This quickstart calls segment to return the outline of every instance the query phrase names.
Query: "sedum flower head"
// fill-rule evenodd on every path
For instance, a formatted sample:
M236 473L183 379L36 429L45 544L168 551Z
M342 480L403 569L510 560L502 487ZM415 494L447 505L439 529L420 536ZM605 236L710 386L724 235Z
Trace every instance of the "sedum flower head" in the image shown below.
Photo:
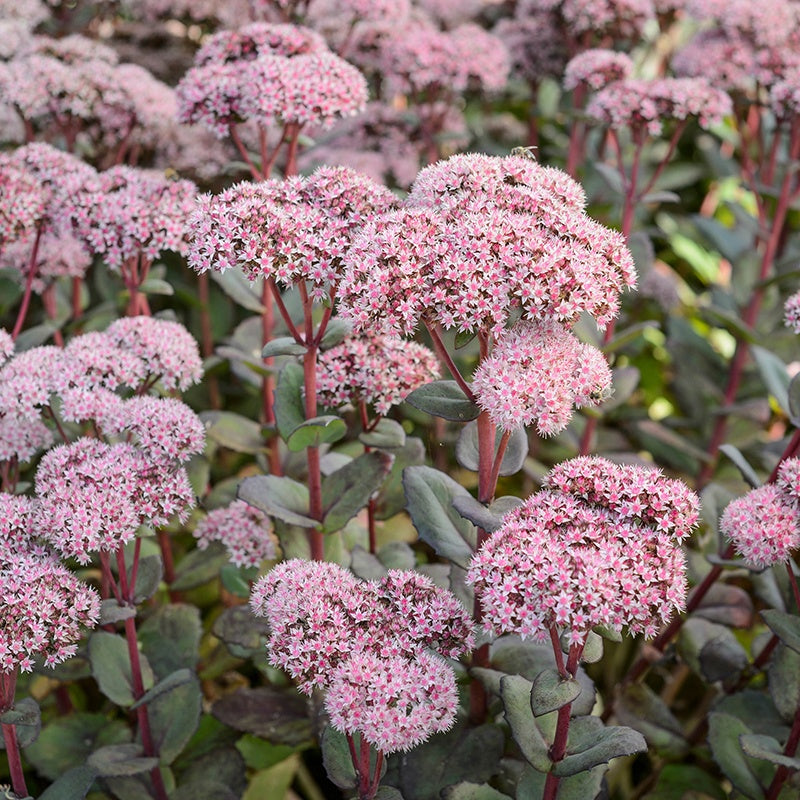
M685 560L678 540L689 531L669 522L679 518L685 520L669 502L679 497L685 501L691 493L685 488L681 491L655 471L649 477L639 468L613 465L603 459L575 459L559 466L548 476L545 488L505 515L501 526L473 558L466 576L481 603L485 625L494 633L516 633L524 637L546 638L551 627L569 630L573 641L581 641L592 627L601 623L619 631L626 625L630 632L652 636L685 602ZM663 500L666 509L657 513L640 507L641 490L629 499L616 496L613 482L609 491L588 492L585 499L578 489L581 479L601 484L609 476L662 488L655 501ZM696 517L697 497L688 503L695 508Z
M0 327L0 367L13 356L15 346L14 341L9 333L4 329Z
M439 368L436 356L425 346L400 339L373 334L365 334L346 338L341 344L319 354L317 362L317 397L321 404L333 408L362 400L373 407L378 414L385 415L393 405L401 403L414 389L439 377Z
M77 641L81 638L81 627L93 627L99 619L100 598L95 590L79 581L53 557L41 557L22 551L15 554L7 554L0 558L0 582L2 589L0 600L0 671L7 673L19 670L25 672L31 671L34 659L43 657L45 665L53 667L75 654Z
M800 334L800 290L789 297L786 301L784 307L784 319L785 325L791 329L795 333Z
M35 547L34 542L33 516L34 502L32 498L22 495L14 495L4 492L0 492L0 564L15 553L26 549L33 551ZM40 550L39 554L45 554L46 550Z
M528 13L519 4L514 17L500 19L491 32L504 43L509 52L511 66L510 75L511 79L519 77L536 86L546 77L560 78L569 59L567 42L563 27L560 23L557 15L550 10L531 9Z
M725 509L720 519L720 531L733 543L738 554L755 568L760 569L789 561L792 552L800 547L800 512L795 498L788 495L779 484L767 484L751 491L731 502Z
M580 86L592 90L597 91L614 82L630 77L633 71L633 62L627 54L605 49L589 49L573 57L566 66L563 79L564 89L572 90Z
M40 294L59 277L83 278L92 261L91 255L80 241L67 231L56 233L46 229L41 235L37 248L35 266L35 276L32 282L32 289ZM35 234L30 234L6 246L0 257L0 267L15 272L18 281L24 282L27 277L28 265L32 256Z
M572 37L577 39L587 34L593 34L599 38L608 37L618 40L629 40L636 41L641 38L645 24L656 16L652 0L562 0L560 11Z
M454 672L448 664L436 656L423 652L413 659L362 652L355 654L336 668L326 695L325 706L334 728L346 734L360 733L373 747L384 753L411 750L435 733L445 731L452 727L458 703Z
M770 101L773 112L779 120L791 120L800 116L800 66L791 70L780 80L771 87L770 94Z
M0 412L34 421L40 418L41 410L51 404L52 396L59 388L65 363L63 352L60 348L53 346L42 346L32 348L17 354L0 368Z
M204 550L214 541L222 542L226 547L230 561L235 565L241 567L258 567L263 560L276 558L276 550L272 532L273 528L270 519L259 510L238 499L226 507L213 510L198 524L193 532L199 549Z
M448 592L435 586L423 576L392 572L380 581L360 582L350 572L335 564L290 560L276 566L253 587L250 603L254 613L267 618L270 634L267 649L271 663L289 673L303 692L310 694L315 687L328 688L337 668L354 654L366 652L412 659L428 646L451 657L466 652L472 645L472 627L468 614Z
M602 353L593 346L582 343L562 325L554 322L539 323L522 321L499 336L491 355L481 362L473 377L473 390L482 409L486 410L494 423L506 431L535 424L540 436L552 435L564 429L571 418L573 409L597 404L610 395L612 378L610 369Z
M13 155L0 154L0 253L4 250L7 246L21 238L26 238L35 231L45 212L47 195L43 188L32 174L22 166L14 163Z

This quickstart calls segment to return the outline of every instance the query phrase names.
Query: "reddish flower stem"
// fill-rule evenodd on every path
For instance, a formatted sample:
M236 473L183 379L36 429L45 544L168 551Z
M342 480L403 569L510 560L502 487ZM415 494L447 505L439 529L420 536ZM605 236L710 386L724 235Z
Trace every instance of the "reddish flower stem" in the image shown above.
M776 800L780 793L786 780L792 771L789 768L782 765L779 766L765 795L765 800ZM797 752L798 744L800 744L800 706L798 706L790 733L783 751L786 756L793 758Z
M33 281L35 277L38 252L42 233L42 226L38 225L29 261L23 298L11 335L15 342L22 329L29 308L33 287Z
M473 402L475 402L475 397L469 385L463 377L446 348L437 327L433 324L426 323L427 329L431 337L433 345L437 355L444 364L467 397Z
M305 346L305 341L290 316L282 299L280 291L273 278L269 278L267 282L269 283L272 297L285 324L291 335L298 344Z
M12 784L13 791L21 797L27 797L28 793L21 761L20 750L17 738L15 725L2 723L2 730ZM17 677L17 670L8 673L0 671L0 713L4 713L13 708Z
M243 160L250 170L252 178L257 182L263 180L263 175L252 160L247 150L242 141L235 123L232 123L229 127L229 131L231 139L242 157Z

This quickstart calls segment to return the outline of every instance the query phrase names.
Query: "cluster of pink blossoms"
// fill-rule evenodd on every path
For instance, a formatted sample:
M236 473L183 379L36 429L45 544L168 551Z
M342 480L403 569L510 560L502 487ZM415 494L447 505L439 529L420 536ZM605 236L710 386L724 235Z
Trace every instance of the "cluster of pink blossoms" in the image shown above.
M204 550L214 541L223 542L228 552L229 560L235 565L241 567L258 567L263 560L276 558L276 549L272 534L272 525L268 517L259 510L238 499L226 507L213 510L202 520L198 523L193 533L199 549Z
M620 291L636 282L633 261L621 235L589 218L585 212L585 199L580 186L560 170L542 167L530 158L463 155L440 162L421 171L401 209L368 222L345 256L346 270L340 288L341 312L359 329L373 328L395 335L410 335L421 321L469 332L481 330L503 331L513 310L521 307L524 318L541 321L549 318L571 326L583 310L592 314L603 327L617 315Z
M625 625L632 634L642 633L649 638L685 604L685 561L679 541L688 535L697 518L699 499L681 482L664 478L659 471L614 464L602 458L584 457L562 463L548 475L544 488L504 517L502 525L473 558L466 576L481 602L486 627L495 634L514 633L539 640L547 639L551 628L568 631L572 643L581 643L592 626L605 625L619 632Z
M786 301L784 307L784 319L786 326L798 334L800 334L800 290L789 297Z
M373 407L378 414L385 415L393 405L401 403L414 389L439 377L439 370L437 358L428 348L416 343L375 334L347 337L341 344L319 354L317 364L317 396L320 403L330 408L336 408L360 400Z
M301 26L254 23L236 31L223 31L212 36L197 53L194 66L182 79L176 89L181 122L202 123L222 139L229 134L231 126L249 119L266 128L278 120L283 123L328 125L337 117L355 114L365 105L368 97L366 81L357 69L329 51L319 34Z
M664 78L655 80L625 79L608 85L594 96L587 105L586 112L594 120L615 130L628 128L654 136L660 135L664 122L696 118L701 127L706 128L718 123L732 111L731 100L725 92L715 88L703 78Z
M390 191L348 168L322 167L309 176L294 176L288 179L238 184L218 195L202 195L189 222L192 238L188 256L190 266L199 272L215 269L221 272L239 266L250 279L266 277L287 288L300 281L310 282L313 298L321 300L328 296L329 287L338 282L342 268L342 261L353 234L372 216L380 214L393 206L396 200Z
M564 89L572 90L580 86L596 91L616 81L627 78L633 73L633 62L627 54L604 49L589 49L572 58L566 66L563 79Z
M578 39L587 34L591 34L599 39L610 37L616 40L638 41L641 37L646 23L655 17L655 11L652 0L562 0L559 10L571 35ZM551 0L543 0L552 7Z
M42 218L46 205L46 194L37 180L28 171L14 163L13 155L0 154L0 253L10 244L31 235Z
M315 687L327 690L326 706L336 727L350 734L359 730L369 742L385 752L408 749L452 725L456 708L455 678L452 669L439 659L424 652L427 647L446 657L456 658L473 647L472 626L468 613L451 594L417 573L392 570L381 580L361 582L348 571L332 563L292 560L281 563L258 581L251 594L251 606L255 614L266 617L269 624L268 653L272 664L287 671L297 681L300 691L310 694Z
M800 116L800 66L788 71L784 78L773 85L770 91L770 101L773 112L780 121L792 120Z
M472 387L478 402L496 425L507 431L534 424L541 436L553 435L567 427L574 407L596 405L610 395L612 375L603 354L593 346L581 342L558 322L546 321L541 323L521 321L498 337L491 355L481 362L474 375Z
M789 561L794 551L800 548L800 458L791 458L781 463L775 483L762 486L731 502L725 509L720 520L720 530L734 545L738 554L757 570Z

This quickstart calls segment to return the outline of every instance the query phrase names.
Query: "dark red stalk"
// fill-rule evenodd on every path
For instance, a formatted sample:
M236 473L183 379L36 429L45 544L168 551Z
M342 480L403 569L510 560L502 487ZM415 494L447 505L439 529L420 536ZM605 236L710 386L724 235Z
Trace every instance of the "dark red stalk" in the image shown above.
M239 134L235 123L232 123L229 127L230 136L232 140L243 160L250 170L252 178L257 182L263 180L263 176L260 170L256 167L243 143Z
M55 320L57 313L56 299L54 293L55 285L51 283L43 291L41 297L45 312L50 320ZM56 345L63 348L65 343L61 331L57 329L53 334L53 338Z
M21 761L20 751L16 733L16 725L2 723L2 730L12 784L13 791L21 797L27 797L28 793ZM0 671L0 694L2 698L1 714L13 708L17 677L17 671L15 670L9 673Z
M12 340L16 340L23 326L29 307L33 286L33 281L35 277L38 252L40 242L42 234L42 226L38 225L29 261L24 292L22 302L11 334Z

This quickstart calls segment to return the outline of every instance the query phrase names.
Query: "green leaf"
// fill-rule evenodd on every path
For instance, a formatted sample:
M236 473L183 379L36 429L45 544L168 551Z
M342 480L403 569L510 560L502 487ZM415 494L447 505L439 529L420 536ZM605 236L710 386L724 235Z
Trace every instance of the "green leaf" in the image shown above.
M680 800L692 798L699 800L705 796L718 800L727 800L728 795L714 778L701 768L690 764L667 764L661 771L656 785L653 790L646 795L647 800Z
M305 422L305 408L303 399L304 381L304 372L303 367L296 363L290 362L285 364L279 373L276 385L274 409L278 431L282 438L287 441L292 432Z
M325 478L322 483L322 506L323 516L322 529L326 534L342 529L347 522L366 506L371 496L381 485L392 468L393 458L390 454L380 451L374 451L360 455L335 472Z
M732 584L727 584L717 582L710 588L695 611L695 615L710 621L730 627L747 628L751 626L753 614L753 602L749 594L742 588Z
M376 500L376 519L385 521L403 510L406 502L402 480L403 472L407 466L416 466L424 464L426 457L426 449L421 439L417 437L409 437L403 447L392 451L395 460L389 475L378 493Z
M149 277L139 285L139 291L147 295L152 295L173 296L175 292L173 286L165 280L152 277Z
M300 762L297 756L293 756L278 763L267 769L256 772L250 779L247 789L242 797L242 800L285 800L299 768Z
M320 344L321 350L327 350L339 344L348 336L352 333L352 324L348 321L340 317L332 317L329 321Z
M203 699L198 679L193 673L189 673L187 680L176 683L169 689L154 697L148 705L148 712L156 751L164 764L171 764L177 757L192 737L198 727Z
M209 275L222 289L224 293L239 305L248 310L258 314L263 314L265 309L260 299L253 290L250 283L239 268L232 268L224 271L210 270Z
M97 775L104 777L129 776L148 772L158 765L158 758L142 756L142 745L133 743L124 743L105 746L92 753L87 760L87 765L95 770Z
M768 609L761 612L761 616L764 621L778 638L788 647L800 654L800 617L774 609Z
M479 407L468 398L455 380L440 380L432 382L420 387L409 394L406 398L406 402L418 409L434 416L438 416L448 420L465 422L477 418L480 412Z
M259 453L265 450L264 436L262 434L261 426L256 422L236 413L227 411L202 411L199 416L206 425L208 438L220 445L236 452L251 454Z
M549 772L553 765L549 756L549 747L537 725L531 709L532 703L532 683L517 675L507 675L500 680L500 692L505 711L505 717L511 729L512 736L528 763L540 772Z
M442 796L443 800L511 800L509 796L495 789L487 784L478 784L467 782L462 782L457 784L447 787L442 790Z
M135 710L138 706L148 704L158 697L170 691L178 686L188 683L193 680L194 673L185 667L176 671L157 683L140 698L139 700L132 704L131 710Z
M739 739L743 752L751 757L787 768L793 771L800 770L800 758L790 757L784 754L782 745L777 740L770 736L755 734L741 734Z
M285 440L288 448L292 452L299 452L309 447L318 447L324 443L332 443L344 437L347 431L347 425L342 418L332 415L323 415L304 421L293 430Z
M667 203L675 203L680 202L680 196L674 192L663 190L649 192L640 198L640 202L648 204Z
M585 643L583 651L581 655L581 663L588 663L586 664L596 663L602 659L604 650L603 637L593 631L589 631Z
M790 422L796 427L800 427L800 374L796 374L792 379L789 385L787 393L787 400Z
M12 708L0 715L0 722L7 725L14 725L19 746L25 748L35 742L41 729L41 714L39 706L33 698L27 697L15 703Z
M440 555L466 569L476 546L476 530L472 523L462 517L453 506L453 501L456 497L469 495L466 489L442 472L426 466L410 466L403 471L403 483L408 511L421 539L430 545Z
M127 707L135 701L131 668L127 644L123 637L97 629L91 635L88 646L89 658L92 668L92 673L102 693L117 705ZM145 656L141 654L140 658L143 684L146 691L153 686L154 678L152 670Z
M305 528L316 527L320 522L308 517L309 505L309 494L306 486L285 476L266 475L268 476L253 476L245 479L239 486L237 497L254 506L270 516L275 517L289 524Z
M361 443L368 447L375 448L399 448L403 447L406 441L406 433L402 425L393 419L385 418L381 418L378 422L371 430L361 433L358 438Z
M751 760L742 750L739 739L743 735L752 733L741 720L728 714L716 712L712 712L709 717L709 725L708 740L716 763L738 792L752 800L763 800L764 792Z
M54 324L47 322L25 329L20 333L15 342L15 353L19 353L24 351L44 344L54 333L58 329Z
M770 662L768 674L769 680L769 691L775 708L782 718L788 722L793 720L797 709L800 705L800 654L784 645L779 645Z
M263 641L266 636L266 626L265 621L255 616L247 605L238 605L224 610L216 619L212 627L212 633L227 644L231 644L244 649L255 651L263 646Z
M162 580L163 574L163 563L160 554L151 554L140 558L138 567L134 592L134 603L138 604L152 597L157 590Z
M790 380L785 363L773 353L761 347L753 345L750 349L758 367L768 391L773 395L781 408L789 415L790 413L788 392Z
M223 696L213 704L211 712L221 722L238 731L254 734L274 743L295 746L304 744L313 738L312 726L308 714L306 700L293 689L283 691L273 687L259 687L254 689L243 688Z
M689 746L683 735L682 727L662 699L644 684L634 684L626 687L616 706L616 715L619 722L640 732L645 738L649 745L668 758L683 758L689 750Z
M749 663L748 656L730 629L697 617L692 617L686 621L681 631L678 643L678 650L692 669L710 682L718 681L735 682Z
M543 670L534 680L530 695L530 706L534 716L538 717L559 709L575 700L581 694L581 688L577 680L573 679L564 680L556 669Z
M499 475L504 476L514 475L521 469L528 452L528 438L525 428L519 428L512 431L500 466ZM478 433L477 421L472 421L463 427L456 443L455 455L459 464L466 469L477 472L479 468ZM495 442L492 454L493 460L496 455L499 442L503 434L502 430L498 429L495 436Z
M734 464L740 472L745 481L753 488L758 488L762 483L753 469L739 449L730 444L723 444L718 449L727 456Z
M248 599L250 595L250 582L244 577L242 568L230 563L223 566L220 571L220 579L223 586L226 590L235 596L244 599Z
M160 608L148 618L138 631L139 642L153 669L160 678L164 678L184 668L194 669L199 660L199 644L202 632L199 608L186 604L174 603Z
M478 527L488 532L495 532L502 524L502 517L492 512L490 508L481 503L470 494L456 496L453 500L452 505L464 519L468 520Z
M341 789L347 792L354 790L357 784L357 778L350 754L349 747L345 735L334 728L329 724L323 732L321 743L323 762L329 780Z
M658 322L652 320L630 325L619 331L602 347L602 352L607 355L618 351L627 345L640 339L647 330L652 329L657 330L661 327Z
M626 366L612 369L612 379L613 391L610 397L597 406L596 411L602 414L624 405L631 397L640 384L641 376L639 369L633 366Z
M307 351L305 345L297 343L293 337L279 337L271 340L262 348L262 357L266 358L278 356L297 356L302 355Z
M171 586L172 590L181 591L195 588L217 578L221 567L228 562L228 554L223 544L219 542L213 542L206 550L196 549L192 550L179 561L176 568L176 577Z
M643 736L639 732L627 727L613 726L603 728L595 732L588 747L576 751L568 746L566 756L560 761L553 764L553 772L560 776L571 776L609 762L613 758L630 755L647 750L647 745Z
M39 800L84 800L98 774L91 766L82 765L73 768L64 773L39 796Z
M541 800L547 775L535 769L526 763L517 783L516 792L516 800Z
M579 773L575 775L561 778L558 787L558 800L586 800L590 798L596 798L600 795L603 784L603 778L608 768L604 766L600 766L591 770Z

